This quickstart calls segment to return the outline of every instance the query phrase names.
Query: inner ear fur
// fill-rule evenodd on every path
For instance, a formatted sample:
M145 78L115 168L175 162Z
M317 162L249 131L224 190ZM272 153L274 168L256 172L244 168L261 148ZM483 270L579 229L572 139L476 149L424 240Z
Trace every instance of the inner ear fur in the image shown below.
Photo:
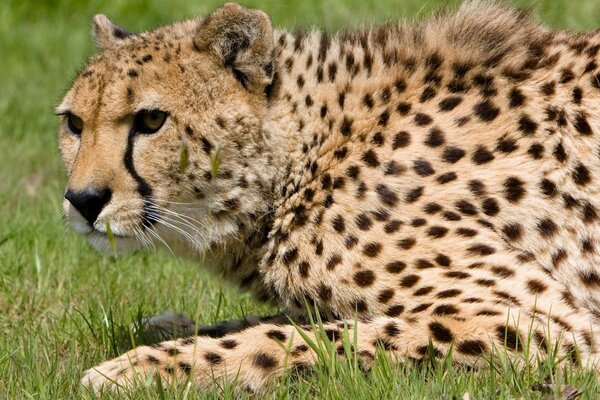
M207 51L216 55L221 61L224 67L231 68L236 77L248 91L258 94L263 93L266 86L272 82L273 76L273 57L274 43L272 25L268 16L262 11L245 8L235 3L228 3L210 15L200 23L193 40L195 48L199 51Z

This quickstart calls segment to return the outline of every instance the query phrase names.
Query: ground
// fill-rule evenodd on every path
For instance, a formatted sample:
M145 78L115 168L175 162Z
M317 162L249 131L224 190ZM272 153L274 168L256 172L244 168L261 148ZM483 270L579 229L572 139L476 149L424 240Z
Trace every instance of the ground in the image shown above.
M56 140L56 120L51 112L80 65L94 51L89 32L89 20L95 12L107 12L116 22L133 29L143 29L197 14L205 14L222 3L215 1L192 2L180 0L169 2L168 10L158 1L98 1L85 5L75 0L22 2L7 0L0 11L0 88L0 258L0 398L93 398L79 384L82 371L150 339L131 332L131 328L143 318L171 310L185 313L204 323L237 317L244 314L267 314L276 311L257 304L211 277L196 265L175 259L166 253L142 253L116 258L97 256L84 241L69 230L60 215L64 176L58 155ZM322 362L314 372L283 380L270 397L327 398L463 398L466 392L473 398L542 398L545 394L532 390L532 385L543 383L546 377L579 388L585 398L599 398L600 385L594 375L577 369L553 375L548 365L524 370L508 365L504 368L472 372L444 365L404 366L393 370L382 360L371 374L364 374L352 363ZM411 0L383 1L310 0L283 5L275 0L244 2L244 5L264 9L278 27L316 26L329 29L403 16L410 17L429 13L444 1ZM540 0L534 9L541 19L553 27L580 30L593 28L600 11L600 3L594 0ZM230 387L225 383L221 392L197 393L184 388L177 389L143 388L126 394L131 399L234 397ZM524 0L518 4L532 4Z

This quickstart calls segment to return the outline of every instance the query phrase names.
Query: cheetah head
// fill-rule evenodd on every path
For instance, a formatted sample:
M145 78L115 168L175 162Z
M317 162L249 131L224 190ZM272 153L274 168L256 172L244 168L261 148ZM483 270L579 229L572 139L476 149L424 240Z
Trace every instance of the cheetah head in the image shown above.
M77 233L87 236L92 245L100 251L127 250L145 245L190 245L203 252L227 238L237 236L251 218L260 218L271 190L270 164L262 121L267 103L266 92L273 79L273 34L271 24L265 13L229 3L207 17L178 23L143 33L131 33L117 26L102 15L95 16L92 25L100 53L90 59L67 92L57 110L62 119L59 135L60 148L68 176L63 210L71 226Z

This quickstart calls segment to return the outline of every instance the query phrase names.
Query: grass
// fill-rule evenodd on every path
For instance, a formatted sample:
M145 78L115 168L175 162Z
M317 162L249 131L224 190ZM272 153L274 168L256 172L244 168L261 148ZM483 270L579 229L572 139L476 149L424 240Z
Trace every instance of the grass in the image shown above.
M220 4L213 0L196 1L172 0L167 3L157 0L115 0L82 2L77 0L4 0L0 12L0 203L0 399L92 398L79 384L81 371L146 340L131 330L132 324L144 317L175 310L192 316L202 323L238 317L243 314L265 314L275 311L222 284L197 266L164 253L137 253L116 258L97 256L82 239L69 232L60 216L61 200L65 178L60 162L55 135L57 122L52 111L78 69L94 49L89 34L89 20L94 13L105 12L129 29L140 30L178 19L206 13ZM548 363L536 368L517 369L511 364L474 372L443 363L414 366L407 364L393 369L383 357L369 374L362 373L352 362L324 361L312 372L296 377L287 376L271 391L271 398L464 398L466 393L472 398L543 398L543 394L530 388L550 376L558 382L575 386L583 392L583 398L599 398L600 388L595 375L581 370L569 370L556 374ZM277 26L302 27L314 25L332 30L341 26L380 21L401 16L411 17L429 13L443 2L414 0L263 0L244 3L267 10ZM540 19L553 27L580 30L593 28L600 13L600 3L595 0L539 0L533 8ZM234 398L231 385L225 383L221 390L203 394L186 388L141 388L125 395L132 399L191 398ZM531 1L523 0L518 3L526 6Z

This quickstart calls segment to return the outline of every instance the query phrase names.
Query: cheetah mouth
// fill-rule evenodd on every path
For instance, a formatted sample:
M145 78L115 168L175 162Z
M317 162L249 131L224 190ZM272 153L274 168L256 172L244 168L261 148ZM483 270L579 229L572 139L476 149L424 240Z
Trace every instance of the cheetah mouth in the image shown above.
M130 251L142 247L143 245L139 239L134 236L113 233L109 236L106 232L100 231L96 229L92 229L89 233L85 234L87 240L100 254L107 254L116 252L121 253Z

